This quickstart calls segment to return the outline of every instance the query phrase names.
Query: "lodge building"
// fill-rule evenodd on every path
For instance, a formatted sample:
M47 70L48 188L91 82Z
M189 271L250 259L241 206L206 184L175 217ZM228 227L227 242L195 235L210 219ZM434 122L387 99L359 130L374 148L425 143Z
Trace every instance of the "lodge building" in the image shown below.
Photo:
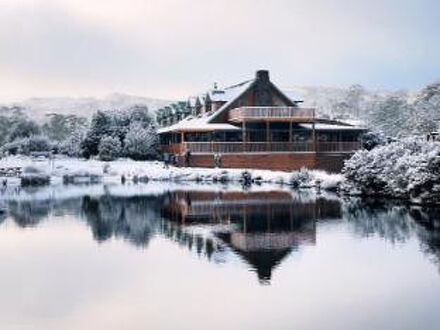
M315 169L324 169L330 171L338 171L342 168L344 160L361 147L360 136L365 132L364 128L340 121L316 117L315 109L302 107L300 100L294 100L270 81L269 72L265 70L259 70L253 79L222 89L216 86L202 95L190 98L187 102L177 102L159 110L157 116L161 146L164 157L173 159L177 166L268 169L288 171L297 170L303 167Z

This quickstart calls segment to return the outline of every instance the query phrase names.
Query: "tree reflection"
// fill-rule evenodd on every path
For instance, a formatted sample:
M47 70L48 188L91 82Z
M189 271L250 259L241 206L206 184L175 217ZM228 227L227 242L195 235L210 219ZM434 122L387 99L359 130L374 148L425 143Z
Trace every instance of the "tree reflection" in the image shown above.
M351 223L355 232L361 236L366 237L376 235L393 243L404 242L411 236L417 224L413 221L407 207L379 201L371 200L349 199L344 204L344 219Z
M157 222L159 215L159 202L156 198L147 196L123 197L116 197L109 195L105 195L97 198L93 198L89 196L83 197L81 206L82 214L91 228L94 237L98 242L102 242L112 237L122 237L137 246L142 247L147 246L150 239L156 230Z

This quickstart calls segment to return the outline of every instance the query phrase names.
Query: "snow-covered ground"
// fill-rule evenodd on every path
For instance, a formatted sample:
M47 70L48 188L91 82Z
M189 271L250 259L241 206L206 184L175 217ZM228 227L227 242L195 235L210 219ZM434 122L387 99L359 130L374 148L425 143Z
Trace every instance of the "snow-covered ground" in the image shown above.
M50 176L52 184L61 183L64 175L95 175L101 177L101 181L105 183L114 182L120 182L123 176L128 182L138 180L184 182L218 182L222 181L233 182L240 182L244 171L248 171L253 179L257 179L261 183L284 184L291 184L292 173L279 171L261 170L209 168L184 168L170 167L166 168L162 162L154 161L136 161L125 159L109 162L60 157L52 160L38 160L23 156L10 156L0 160L0 168L20 167L24 169L30 166ZM343 176L339 174L329 174L323 171L307 171L305 180L301 180L300 186L313 186L318 185L324 189L335 189L343 180ZM8 185L19 181L15 178L7 178Z

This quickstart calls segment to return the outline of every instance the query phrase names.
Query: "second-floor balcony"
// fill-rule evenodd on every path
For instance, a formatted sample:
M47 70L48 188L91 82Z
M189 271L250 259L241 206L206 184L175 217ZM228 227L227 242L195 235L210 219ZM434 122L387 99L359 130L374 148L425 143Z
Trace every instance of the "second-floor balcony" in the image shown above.
M315 109L313 108L290 107L284 106L246 106L232 109L229 113L229 120L233 122L244 122L267 121L276 121L299 122L304 123L313 122L315 115Z

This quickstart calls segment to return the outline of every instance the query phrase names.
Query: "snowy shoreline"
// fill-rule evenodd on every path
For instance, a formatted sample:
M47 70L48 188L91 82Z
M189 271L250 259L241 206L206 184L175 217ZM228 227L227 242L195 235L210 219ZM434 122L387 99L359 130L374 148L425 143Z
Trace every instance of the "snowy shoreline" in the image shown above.
M98 177L100 182L107 183L119 183L123 180L128 182L149 181L184 182L224 182L237 183L243 181L243 172L248 172L253 182L286 185L296 184L303 188L318 187L327 190L336 190L344 180L342 174L330 174L323 171L311 170L296 173L300 173L297 183L292 182L293 172L246 169L200 168L191 168L165 167L162 162L154 161L135 161L127 159L121 159L109 162L62 157L57 157L53 159L34 159L23 156L10 156L0 160L0 168L20 168L25 169L31 167L44 175L50 176L50 184L57 184L62 183L65 176L89 177L93 176ZM15 184L20 184L20 179L16 177L1 177L0 181L6 179L8 185ZM305 176L307 180L300 180Z

